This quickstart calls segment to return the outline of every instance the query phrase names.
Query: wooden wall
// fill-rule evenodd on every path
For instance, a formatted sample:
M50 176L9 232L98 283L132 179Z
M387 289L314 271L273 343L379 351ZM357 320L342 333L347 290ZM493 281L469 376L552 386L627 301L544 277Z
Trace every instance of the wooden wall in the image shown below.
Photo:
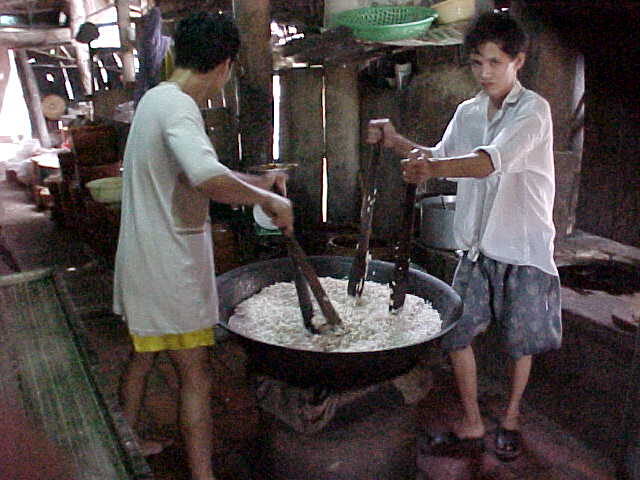
M584 152L582 169L581 192L577 215L578 227L595 234L613 239L625 244L640 247L640 109L637 67L640 63L639 43L635 36L640 19L637 9L636 15L624 19L608 16L600 19L596 26L598 41L586 33L594 28L591 22L585 22L580 26L585 36L586 95L585 100L586 115Z
M289 70L281 72L281 120L282 124L280 148L281 160L286 163L297 163L298 167L290 184L290 195L294 202L297 229L308 230L317 227L322 221L322 192L323 160L325 153L323 122L323 98L324 70L319 68Z
M327 199L327 223L338 226L342 225L351 226L357 223L359 216L359 191L358 187L360 139L359 124L359 97L356 64L329 68L313 68L295 69L281 72L281 114L282 124L280 148L282 162L299 164L291 181L290 196L294 202L298 228L311 229L318 228L323 222L323 191ZM326 192L324 174L326 170Z
M366 76L357 63L330 68L295 69L281 72L282 98L281 113L282 125L280 151L282 161L299 164L291 183L291 197L295 204L299 225L305 228L318 228L322 223L323 157L327 166L327 223L333 227L357 228L360 213L361 193L361 181L374 150L363 142L365 125L372 118L391 117L400 132L425 144L432 145L439 140L458 103L474 94L477 89L465 65L460 65L458 47L439 47L435 49L424 49L413 60L421 73L417 73L407 88L400 90L383 87L376 80ZM378 193L373 222L374 236L390 240L394 239L399 227L405 185L400 175L399 158L389 151L384 151L384 159L379 168ZM453 188L449 182L434 182L431 186L432 192L447 193Z
M413 61L415 74L408 86L401 90L389 89L367 82L361 84L361 127L363 131L369 119L376 118L390 118L400 133L424 145L434 146L442 135L458 104L478 91L468 70L459 60L459 47L451 47L427 47L417 50ZM380 184L378 190L378 198L374 213L374 230L378 235L388 239L395 239L399 229L405 185L400 174L400 158L385 149L385 157L379 171ZM427 186L427 193L455 193L455 185L450 182L432 180ZM371 148L362 144L363 157L367 158Z
M638 83L633 72L638 63L638 43L632 38L639 12L629 0L608 3L597 8L585 0L573 2L544 2L514 0L510 2L511 12L523 21L533 38L533 45L521 77L524 84L545 96L551 104L554 124L559 201L557 220L560 236L570 234L575 227L631 245L640 245L639 124ZM457 104L475 93L476 88L457 47L418 48L414 61L418 72L407 89L396 91L366 82L356 64L332 70L314 69L295 70L282 73L282 118L281 161L299 163L293 179L291 196L296 202L298 221L309 227L320 225L322 217L322 164L325 157L328 169L328 221L333 224L357 224L360 200L359 180L370 156L369 148L361 142L362 130L370 118L384 116L392 118L402 132L424 144L433 144L439 139ZM384 236L393 236L397 229L403 185L398 173L397 160L386 152L373 230ZM272 0L271 13L290 20L308 21L319 16L321 2ZM580 135L575 135L575 117L582 90L584 81L585 118L584 149ZM449 193L456 188L448 183L430 182L427 189L434 193ZM585 78L580 75L582 57L585 65ZM327 107L323 115L323 100Z
M545 59L562 56L564 52L579 52L584 58L584 148L582 154L579 193L576 215L576 227L587 232L618 241L624 244L640 247L640 145L640 104L637 100L640 92L636 72L640 59L640 45L635 37L640 18L640 9L636 1L628 0L595 4L585 0L561 3L528 2L527 16L547 32L552 32L557 41L544 49ZM556 106L566 102L571 93L554 85L565 75L570 74L571 65L563 61L558 64L541 61L538 68L547 70L549 76L538 85L554 91L552 106ZM555 126L562 131L567 132L568 124L565 116L565 124ZM556 136L562 141L565 137L562 133Z
M390 118L402 134L424 145L435 145L440 139L458 104L476 94L478 89L459 46L421 48L397 58L398 62L412 61L415 74L406 88L399 90L386 87L372 67L358 72L357 65L335 71L319 69L289 71L283 74L283 128L282 161L299 163L292 198L297 205L297 215L306 227L314 228L320 225L322 193L322 157L326 156L328 167L328 223L334 225L357 226L361 196L361 179L371 158L372 148L362 141L367 122L374 118ZM374 236L394 242L399 229L405 185L400 175L399 157L384 149L384 158L379 168L379 181L373 223ZM554 62L547 62L548 55L538 55L538 64L561 65L557 83L549 86L547 80L552 74L545 68L536 68L527 83L545 87L541 93L550 99L561 148L568 148L569 118L573 113L571 96L567 99L566 91L573 88L574 68L570 62L562 62L564 57L575 58L558 49L552 49ZM574 227L580 157L577 153L558 151L557 156L557 198L555 215L559 238L570 233ZM432 179L423 191L429 194L455 194L455 183ZM322 91L324 87L326 102L326 116L323 132ZM394 64L392 56L379 61ZM367 73L374 70L373 77Z
M549 101L553 120L556 176L556 193L554 209L554 221L556 228L556 238L561 239L573 233L576 227L576 211L579 194L583 147L581 122L584 114L580 104L584 94L584 79L582 65L582 55L579 49L563 40L560 32L520 1L514 1L511 5L512 14L521 20L530 38L530 45L525 65L520 73L520 78L524 86L537 92Z
M398 91L384 86L384 82L370 75L373 66L353 65L340 71L340 81L331 81L331 72L313 74L297 72L288 73L289 78L284 80L283 99L285 103L283 160L302 163L298 207L308 225L317 225L322 191L320 158L325 155L329 164L328 177L329 186L328 223L343 225L357 223L360 201L360 181L371 157L371 149L360 140L370 118L390 117L400 132L424 145L433 145L439 140L457 105L477 93L478 88L470 73L465 57L460 46L423 47L395 58L391 56L380 60L379 64L410 61L413 65L414 75L408 87ZM526 87L536 90L550 101L553 116L556 152L557 195L554 216L559 238L571 234L575 228L582 144L575 132L575 117L583 86L580 71L581 52L571 45L563 42L558 32L533 16L527 7L512 1L512 10L525 24L532 37L533 45L521 78ZM395 239L399 226L404 186L399 171L399 159L386 150L379 176L378 198L375 210L373 228L376 236L389 240ZM426 185L426 193L455 194L455 183L433 180ZM319 92L324 84L326 101L326 138L322 138L322 121L316 109L320 107ZM349 96L359 97L359 105L353 105Z

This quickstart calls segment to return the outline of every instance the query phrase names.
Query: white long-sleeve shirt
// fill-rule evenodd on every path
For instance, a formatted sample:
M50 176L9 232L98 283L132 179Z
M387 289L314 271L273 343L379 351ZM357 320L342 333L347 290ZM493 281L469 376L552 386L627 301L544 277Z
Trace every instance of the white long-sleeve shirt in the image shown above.
M490 156L494 169L493 173L484 178L465 178L451 179L457 182L456 210L454 220L454 236L471 260L475 260L480 252L486 256L501 262L518 265L531 265L557 277L558 273L553 257L555 230L552 217L555 189L552 118L548 102L538 94L525 88L517 81L500 108L489 121L488 116L489 96L483 92L459 105L440 142L430 151L434 158L463 155L473 151L483 150Z
M138 105L129 134L124 157L123 186L120 233L115 265L114 298L114 311L125 316L130 332L140 336L154 336L185 333L210 327L217 322L218 308L212 244L208 218L209 199L194 187L211 178L229 173L229 169L221 164L206 134L202 117L197 104L175 84L166 81L148 91Z

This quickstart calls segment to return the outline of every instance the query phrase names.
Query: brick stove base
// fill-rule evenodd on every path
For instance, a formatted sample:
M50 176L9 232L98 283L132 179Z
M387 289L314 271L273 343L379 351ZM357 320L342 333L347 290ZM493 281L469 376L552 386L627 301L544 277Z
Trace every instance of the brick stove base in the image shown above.
M309 479L328 480L394 480L415 478L416 472L415 425L415 415L413 406L380 410L361 420L311 435L304 435L294 431L271 415L261 411L261 421L260 455L256 467L261 478L273 480L305 480Z
M416 410L418 404L431 389L432 371L424 366L418 366L406 374L384 382L357 389L333 392L320 388L298 388L270 377L256 376L253 382L256 391L261 421L260 436L255 444L254 472L260 479L279 480L306 480L311 478L321 480L394 480L416 478Z

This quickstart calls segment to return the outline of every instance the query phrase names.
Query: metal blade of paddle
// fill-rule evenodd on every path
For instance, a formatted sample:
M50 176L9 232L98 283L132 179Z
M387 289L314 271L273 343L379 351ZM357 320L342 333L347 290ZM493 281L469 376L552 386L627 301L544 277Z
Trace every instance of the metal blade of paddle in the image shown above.
M372 228L373 210L376 198L377 190L377 170L382 158L383 152L381 143L373 144L372 155L366 177L366 182L361 207L360 230L356 254L355 254L348 279L348 285L347 290L349 295L353 297L360 297L363 291L367 273L369 246Z
M290 254L299 267L307 282L328 324L334 326L342 323L335 309L329 299L317 276L316 272L306 259L306 255L296 239L285 235L284 237Z
M396 250L396 260L391 282L391 299L389 308L392 313L398 313L402 308L405 301L407 286L408 273L410 262L411 246L411 242L413 235L416 190L417 186L414 184L406 184L403 214L403 220Z

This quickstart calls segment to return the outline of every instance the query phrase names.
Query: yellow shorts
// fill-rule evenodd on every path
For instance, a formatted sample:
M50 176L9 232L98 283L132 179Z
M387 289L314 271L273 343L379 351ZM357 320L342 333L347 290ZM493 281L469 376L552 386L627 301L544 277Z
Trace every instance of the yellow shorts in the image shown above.
M160 336L144 337L138 336L134 334L130 334L135 352L157 352L167 350L178 350L189 349L204 346L211 346L215 344L215 340L212 326L208 328L181 334L169 334Z

